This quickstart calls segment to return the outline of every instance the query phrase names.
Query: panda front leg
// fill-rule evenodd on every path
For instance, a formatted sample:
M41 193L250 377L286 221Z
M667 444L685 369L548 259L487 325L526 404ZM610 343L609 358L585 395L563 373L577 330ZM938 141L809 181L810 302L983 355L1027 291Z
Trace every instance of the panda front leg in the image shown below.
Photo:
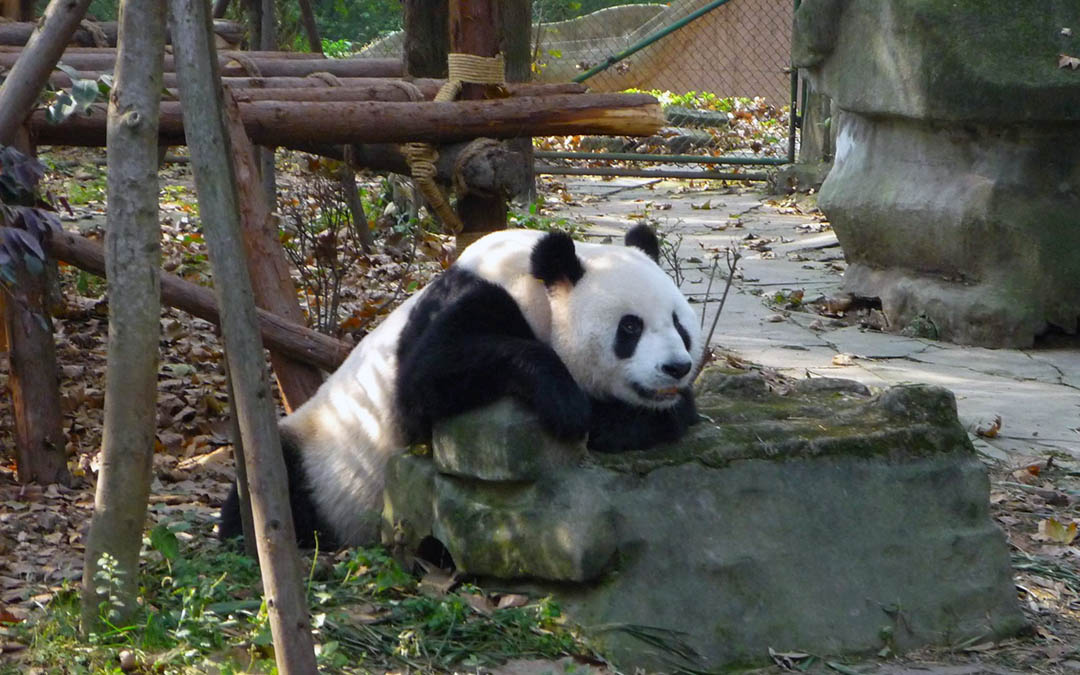
M500 287L474 279L469 290L424 317L423 329L412 333L399 351L399 365L396 401L407 439L416 442L429 437L432 425L440 420L484 406L508 395L513 396L535 411L544 426L553 436L562 440L580 440L586 435L590 412L589 400L555 352L536 338L514 300Z

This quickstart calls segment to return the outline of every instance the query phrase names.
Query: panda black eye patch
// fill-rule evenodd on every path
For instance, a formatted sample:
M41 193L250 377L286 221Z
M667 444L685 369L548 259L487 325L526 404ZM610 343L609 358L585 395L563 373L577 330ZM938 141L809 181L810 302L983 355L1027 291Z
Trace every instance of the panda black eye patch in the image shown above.
M690 336L679 320L676 314L673 311L672 317L674 326L682 340L686 349L689 351L691 347Z
M644 322L639 316L628 314L621 317L617 329L614 347L614 353L618 358L623 359L631 357L634 353L644 328Z

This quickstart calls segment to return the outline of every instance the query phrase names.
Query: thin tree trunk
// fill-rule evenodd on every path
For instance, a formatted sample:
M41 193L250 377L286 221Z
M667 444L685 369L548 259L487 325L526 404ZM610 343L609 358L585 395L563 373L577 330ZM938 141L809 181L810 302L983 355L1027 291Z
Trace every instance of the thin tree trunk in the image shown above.
M308 38L311 51L319 54L323 54L321 40L312 7L311 0L298 0L301 13L301 17L302 23Z
M449 50L449 0L403 0L404 14L403 18L404 32L404 64L406 74L411 77L436 78L445 78L447 74L447 54Z
M213 7L213 17L216 19L220 19L224 17L230 4L230 0L215 0Z
M506 67L506 78L508 82L528 82L532 75L531 46L532 0L505 0L502 12L502 51L505 57ZM516 199L531 203L536 197L535 174L532 137L525 137L506 141L508 147L523 157L523 169L526 173L525 189L513 195Z
M26 118L75 30L84 16L91 0L51 0L45 11L44 22L40 30L34 32L17 61L6 76L0 89L0 145L10 145L14 140L17 130Z
M202 0L171 0L170 7L177 67L185 109L185 121L200 210L210 251L214 279L222 314L223 334L235 396L248 476L258 551L278 670L285 675L317 673L308 610L306 606L278 431L256 320L251 283L243 257L234 170L230 153L207 4Z
M162 76L161 60L165 39L165 0L123 0L120 11L120 48L108 116L108 219L106 259L109 280L109 328L103 454L84 566L81 626L85 635L95 630L101 621L100 602L118 590L119 604L109 607L111 623L124 626L136 608L138 559L150 487L156 418L156 388L160 311L160 233L158 221L158 180L157 173L158 107ZM105 555L113 557L120 573L120 589L101 588L97 576Z
M365 253L371 253L373 246L373 241L366 214L364 210L358 189L353 161L353 146L347 145L342 147L345 160L342 164L340 176L342 191L350 212L354 228L359 236L362 248Z
M70 477L67 471L54 344L47 309L48 275L42 270L36 272L21 266L12 296L7 299L3 318L10 341L11 383L20 481L68 482ZM85 14L89 0L52 0L46 9L43 26L34 32L0 87L0 145L25 145L24 122L73 32Z
M70 476L66 464L66 454L52 324L47 311L48 275L45 268L39 265L34 271L20 264L16 268L16 278L4 303L3 321L9 342L9 384L15 421L15 443L18 478L21 483L70 483ZM1 289L0 293L7 294L8 289Z
M502 46L502 0L450 0L450 51L485 57L493 57L499 54ZM458 197L455 210L465 227L456 237L459 251L488 232L505 228L507 217L506 200L501 196L492 196L469 193ZM465 100L486 98L491 90L491 84L464 83L459 98Z

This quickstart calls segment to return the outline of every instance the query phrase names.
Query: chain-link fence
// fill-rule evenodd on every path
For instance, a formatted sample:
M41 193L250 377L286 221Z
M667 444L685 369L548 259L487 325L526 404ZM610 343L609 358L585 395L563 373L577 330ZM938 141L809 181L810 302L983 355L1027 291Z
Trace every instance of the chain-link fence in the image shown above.
M535 24L533 34L534 79L549 82L582 81L594 91L610 92L636 90L654 93L663 104L668 125L651 138L578 136L536 139L541 171L555 173L655 174L754 179L766 177L754 167L787 163L794 158L796 140L792 112L795 97L790 65L790 50L794 0L674 0L670 2L615 6L565 21ZM392 36L368 47L366 56L400 55L401 36Z

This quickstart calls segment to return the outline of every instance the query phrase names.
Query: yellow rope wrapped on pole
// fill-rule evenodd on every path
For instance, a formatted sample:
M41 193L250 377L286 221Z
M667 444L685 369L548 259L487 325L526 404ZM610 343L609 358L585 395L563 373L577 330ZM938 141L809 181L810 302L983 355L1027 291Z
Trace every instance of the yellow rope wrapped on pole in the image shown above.
M425 143L409 143L403 145L403 151L414 179L429 205L453 234L459 233L464 225L452 208L435 181L438 153L433 145ZM503 84L505 80L505 68L503 56L485 57L462 53L450 53L448 57L448 79L435 97L435 102L446 102L455 100L461 90L463 83L486 84Z

